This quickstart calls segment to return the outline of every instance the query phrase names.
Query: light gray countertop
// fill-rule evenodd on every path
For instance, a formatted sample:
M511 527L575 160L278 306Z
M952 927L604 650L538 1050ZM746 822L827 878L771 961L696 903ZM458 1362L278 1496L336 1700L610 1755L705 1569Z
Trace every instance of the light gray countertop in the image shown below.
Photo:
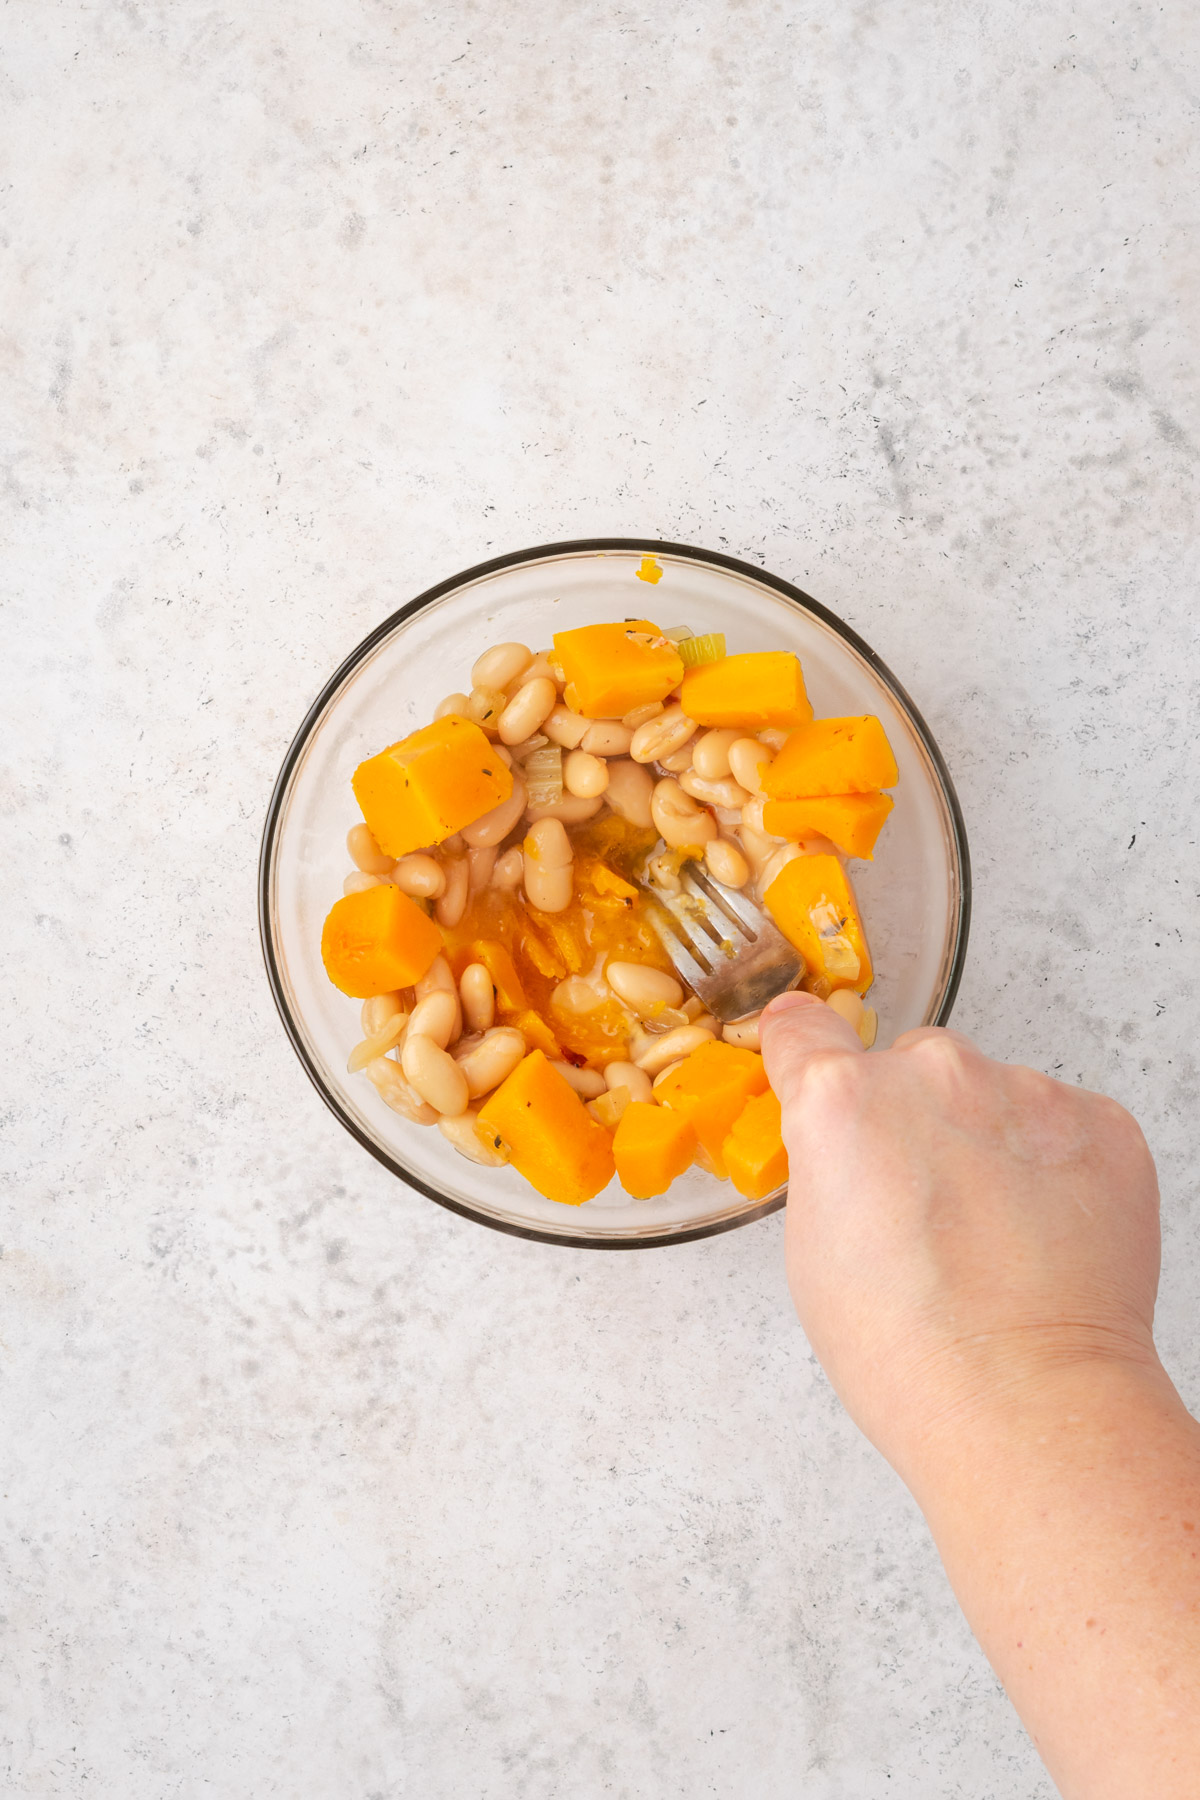
M5 1578L0 1773L4 1794L150 1800L795 1800L1048 1800L1052 1789L955 1606L914 1504L839 1409L793 1318L782 1277L780 1218L698 1245L614 1256L523 1244L444 1213L376 1167L318 1103L276 1022L256 942L254 864L274 771L313 694L357 639L408 596L494 553L572 536L637 533L727 550L799 583L868 637L926 712L959 787L975 859L975 933L955 1022L993 1052L1111 1090L1141 1117L1160 1162L1166 1212L1161 1344L1187 1400L1200 1405L1197 1147L1196 354L1198 49L1190 5L945 4L402 6L398 0L25 4L5 9L5 468L5 1050L0 1347Z

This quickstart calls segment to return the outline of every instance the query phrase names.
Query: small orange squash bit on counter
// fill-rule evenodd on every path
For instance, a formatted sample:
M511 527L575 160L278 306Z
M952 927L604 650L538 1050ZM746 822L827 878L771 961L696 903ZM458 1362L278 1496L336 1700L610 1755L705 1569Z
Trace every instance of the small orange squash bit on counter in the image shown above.
M396 858L439 843L512 796L513 775L478 724L452 713L419 730L359 765L351 782L366 823L384 855Z
M337 899L324 922L321 944L323 962L331 982L349 997L363 1000L411 986L426 974L443 946L441 931L415 901L391 884L380 884Z
M534 1049L479 1109L478 1128L493 1134L508 1151L512 1166L548 1200L578 1206L597 1195L614 1176L613 1135L589 1115L580 1097L559 1072L551 1067L543 1051Z
M619 718L643 706L663 700L684 677L684 664L673 642L665 637L658 626L646 620L632 620L621 623L592 625L554 634L554 655L565 676L564 701L575 711L588 719Z

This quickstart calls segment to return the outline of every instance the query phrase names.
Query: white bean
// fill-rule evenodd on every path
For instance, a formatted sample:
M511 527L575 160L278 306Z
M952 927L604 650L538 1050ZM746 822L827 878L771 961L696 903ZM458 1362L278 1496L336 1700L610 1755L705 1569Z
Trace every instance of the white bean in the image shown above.
M679 1008L684 992L679 982L666 972L629 961L610 961L606 967L605 978L615 994L642 1016L648 1016L664 1007Z
M513 642L506 642L488 649L476 660L471 672L472 686L478 688L508 689L533 660L533 654L526 646Z
M635 762L646 763L657 761L679 750L691 737L696 729L694 722L685 715L681 706L676 704L667 708L660 714L638 728L634 733L628 752Z
M781 846L782 840L753 830L743 825L738 830L738 836L751 868L752 873L756 879L765 865Z
M391 879L394 885L410 896L437 899L446 891L446 877L443 868L433 857L422 852L415 852L398 860L392 872Z
M525 783L521 775L514 771L512 793L507 799L462 829L461 838L470 848L480 848L498 845L516 825L525 809L527 794Z
M491 882L498 851L493 847L472 847L467 854L468 876L468 890L470 894L482 891Z
M546 678L555 679L550 659L546 653L538 653L521 673L514 683L506 684L513 693L533 680Z
M697 1025L686 1025L670 1031L655 1039L652 1045L634 1058L636 1065L652 1076L661 1071L672 1061L685 1058L701 1046L714 1041L712 1032Z
M495 992L491 976L485 965L473 962L464 969L459 984L463 1015L472 1032L485 1032L493 1026L495 1014Z
M675 779L664 779L655 786L651 802L652 822L670 848L701 847L717 835L716 821L684 793Z
M862 998L853 989L843 988L830 993L826 1002L827 1006L841 1016L857 1031L865 1010Z
M598 814L605 804L605 796L586 798L568 795L558 802L529 806L526 814L528 821L532 824L542 820L553 819L566 824L576 824L586 822Z
M567 749L579 747L590 729L593 722L559 702L542 721L540 728L550 740Z
M878 1017L876 1009L867 1007L864 1011L857 1027L858 1033L865 1048L870 1049L875 1043L878 1030Z
M525 876L525 892L528 903L536 909L546 913L564 912L570 904L573 892L573 868L550 870L535 868L531 871L527 860Z
M368 826L364 823L351 827L347 834L346 844L350 855L359 870L374 874L386 874L393 867L393 858L382 852Z
M742 824L749 829L763 836L771 836L766 830L763 814L763 810L766 803L764 797L756 797L745 803L742 808Z
M704 732L698 739L694 747L692 761L696 774L704 780L715 781L729 776L731 768L729 751L742 734L737 730L719 728Z
M724 1041L734 1046L749 1049L757 1052L761 1050L760 1031L761 1011L742 1019L725 1023L722 1033Z
M461 1031L461 1011L458 998L458 986L445 956L439 955L424 976L414 986L415 1002L419 1003L432 994L442 992L449 994L454 1000L456 1011L456 1019L450 1035L450 1042L455 1043Z
M730 772L735 780L753 796L763 795L761 773L773 760L773 754L755 738L748 736L739 736L729 749L728 758Z
M621 724L633 731L651 719L660 715L664 709L662 701L652 701L634 709L622 717Z
M608 785L604 792L607 803L618 816L637 826L648 829L652 824L651 801L655 780L649 769L624 758L608 763Z
M526 1046L523 1034L517 1028L501 1026L488 1031L479 1043L457 1061L457 1066L462 1072L470 1098L477 1098L499 1086L513 1071L525 1056Z
M570 794L588 799L598 796L606 790L609 780L608 766L601 756L590 754L582 748L568 753L563 768L563 783Z
M473 688L468 698L466 715L483 729L492 733L496 731L499 719L507 704L507 698L502 689L488 688Z
M502 854L497 861L493 870L492 881L493 885L502 891L515 891L520 885L523 878L524 864L523 852L519 846L514 846Z
M595 1099L605 1092L607 1084L604 1076L593 1070L576 1066L564 1061L552 1061L550 1064L585 1101Z
M458 1152L473 1162L488 1167L502 1167L509 1159L495 1133L491 1132L486 1139L478 1133L478 1110L470 1109L452 1118L440 1117L437 1122L439 1130Z
M445 889L434 905L438 923L446 929L452 929L459 924L466 909L468 896L469 872L465 856L448 860L443 866L446 879Z
M646 1072L630 1062L614 1062L607 1065L604 1072L606 1085L611 1092L624 1087L629 1093L631 1101L648 1102L652 1099L652 1083Z
M423 1033L415 1033L410 1029L406 1036L401 1056L401 1067L405 1078L421 1099L442 1115L453 1117L465 1112L469 1097L468 1081L461 1067L433 1038Z
M591 724L582 740L582 749L594 755L611 756L623 756L629 753L634 734L633 730L622 722L610 720L600 720Z
M505 766L511 769L514 758L510 749L505 745L497 741L492 744L492 752L498 756Z
M427 995L439 991L457 993L457 985L446 957L439 953L424 975L414 984L414 993L417 1001L424 999Z
M545 818L533 824L524 841L524 882L526 895L531 905L545 912L561 912L569 905L573 890L573 851L564 826L558 818Z
M657 759L659 768L670 774L677 775L686 772L691 766L691 762L694 739L690 739L679 750Z
M541 677L521 687L504 709L498 721L498 732L502 742L511 745L519 744L538 730L557 703L557 691L550 677Z
M343 895L363 891L377 885L386 885L386 881L382 876L371 874L356 870L345 878L343 885Z
M747 883L750 873L748 864L742 853L725 839L718 837L709 842L705 847L705 861L709 871L715 880L730 888L739 889Z
M389 1056L383 1056L366 1065L363 1072L389 1107L416 1124L431 1125L437 1122L438 1114L436 1109L425 1102L404 1077L399 1066Z
M438 847L443 856L451 856L463 854L465 847L465 841L461 834L457 832L442 840Z
M435 721L450 715L469 716L469 697L466 693L456 692L445 697L436 707L433 716Z
M752 797L736 782L729 778L712 781L701 778L692 769L680 775L680 787L691 797L705 804L739 811Z
M789 730L774 728L766 728L758 733L759 741L769 749L773 756L779 752L791 734Z
M395 991L374 996L364 1001L360 1013L360 1023L364 1038L370 1038L378 1035L390 1020L405 1010L399 991Z
M441 1048L445 1049L452 1041L461 1022L461 1016L457 993L439 990L418 1000L409 1019L408 1036L428 1036Z

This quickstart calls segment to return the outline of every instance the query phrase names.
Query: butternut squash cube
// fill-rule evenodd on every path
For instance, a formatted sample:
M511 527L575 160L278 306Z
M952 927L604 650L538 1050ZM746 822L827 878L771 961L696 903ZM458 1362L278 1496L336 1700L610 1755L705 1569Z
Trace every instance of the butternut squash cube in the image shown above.
M683 679L684 665L673 643L663 636L658 626L644 619L618 623L593 625L554 634L555 656L564 673L566 685L565 699L574 710L589 718L618 718L641 706L663 699Z
M648 1102L628 1102L619 1120L613 1142L616 1170L622 1185L635 1199L647 1199L665 1192L673 1180L691 1165L696 1151L696 1137L692 1125L682 1113Z
M562 1050L553 1031L542 1015L530 1007L505 1016L506 1022L521 1030L528 1046L540 1050L552 1061L561 1060Z
M763 788L770 799L790 800L868 792L894 786L899 778L895 759L879 718L869 716L815 719L792 732L775 759L763 772Z
M451 714L419 730L359 765L351 783L366 822L384 854L396 857L440 842L511 797L513 783L511 773L480 727L468 719Z
M723 1155L731 1180L739 1193L751 1200L765 1199L788 1180L788 1159L781 1132L781 1105L774 1092L769 1089L750 1100L739 1115L724 1143Z
M764 904L782 932L804 957L808 976L827 983L826 993L845 986L862 995L872 983L872 965L863 927L851 885L838 858L832 855L799 856L784 866L764 894Z
M337 899L324 922L321 944L322 957L330 980L344 993L359 1000L414 985L427 971L442 948L441 931L415 901L390 884L380 884Z
M744 728L750 732L768 728L784 729L811 721L814 713L807 696L799 658L789 652L758 652L732 655L688 670L683 680L681 703L686 715L705 727Z
M589 1115L580 1097L559 1072L551 1067L543 1051L534 1049L479 1109L478 1128L493 1132L508 1151L513 1167L548 1200L578 1206L600 1192L614 1176L613 1135Z
M693 1051L674 1072L658 1084L656 1092L660 1104L678 1113L691 1123L702 1151L706 1152L719 1179L727 1176L722 1145L747 1101L767 1088L767 1078L760 1054L716 1040Z
M794 841L816 835L828 837L845 855L872 860L874 843L894 804L891 796L878 792L809 797L795 800L769 800L763 807L764 830L773 835Z

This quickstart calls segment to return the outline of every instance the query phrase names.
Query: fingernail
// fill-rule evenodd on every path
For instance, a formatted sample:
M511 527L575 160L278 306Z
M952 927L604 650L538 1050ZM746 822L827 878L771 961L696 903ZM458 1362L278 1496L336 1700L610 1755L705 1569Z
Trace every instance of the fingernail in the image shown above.
M764 1009L764 1013L774 1015L803 1006L823 1006L824 1002L818 997L807 992L793 991L777 997Z

